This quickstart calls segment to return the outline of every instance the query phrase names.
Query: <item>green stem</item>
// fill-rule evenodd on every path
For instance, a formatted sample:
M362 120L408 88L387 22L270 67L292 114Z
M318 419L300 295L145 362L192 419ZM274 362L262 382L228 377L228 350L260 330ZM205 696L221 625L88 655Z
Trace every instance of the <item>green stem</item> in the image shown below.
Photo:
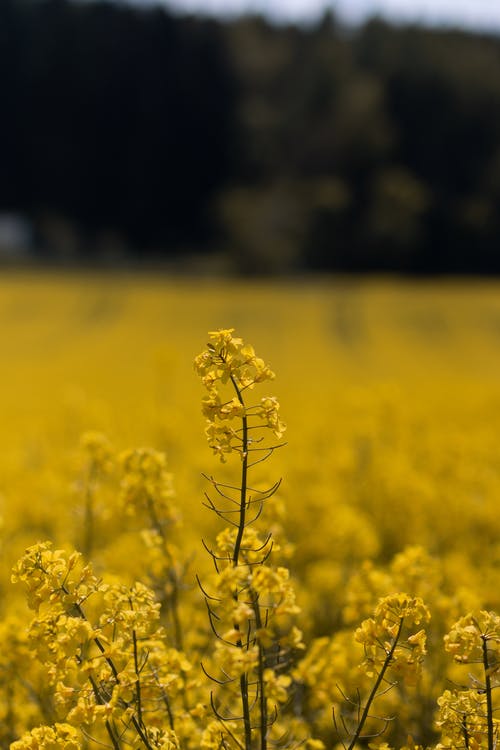
M105 726L109 737L113 746L114 750L120 750L120 745L116 737L112 726L108 719L105 722Z
M248 690L248 677L246 673L240 676L240 691L242 699L243 719L245 738L245 750L251 750L251 723Z
M240 497L239 520L238 529L233 554L233 565L235 568L238 564L241 546L246 523L247 497L248 454L248 421L245 412L242 417L242 467L241 474ZM245 404L240 390L232 375L231 380L240 403L245 409Z
M404 618L400 618L398 630L390 649L387 653L380 672L371 691L366 703L357 727L347 750L353 750L353 749L360 737L365 723L368 717L370 708L375 698L388 668L391 662L395 650L401 634ZM493 750L492 748L488 748L488 750Z
M259 641L258 646L258 675L259 693L260 715L260 723L261 743L260 750L267 750L267 740L268 718L267 702L264 679L265 659L265 653L262 645ZM258 595L252 591L252 605L255 615L255 623L257 630L261 629L263 624L258 601Z
M493 711L491 679L489 669L490 668L488 656L487 643L487 638L485 635L481 635L482 641L483 666L485 674L485 688L487 707L487 721L488 743L488 750L494 750L495 746L494 737L494 730Z
M162 692L162 699L165 706L169 722L170 727L173 731L174 729L174 719L169 701L168 696L163 690Z
M466 750L469 750L469 734L467 724L467 717L465 713L462 717L462 723L461 721L462 728L462 732L464 740L464 745Z
M138 653L137 636L135 629L132 632L133 641L134 661L134 667L136 675L136 691L137 711L139 724L144 728L144 724L142 716L142 699Z
M247 496L248 456L248 424L245 412L242 417L242 461L240 493L239 521L232 559L233 567L237 567L239 563L242 540L246 524ZM240 691L242 702L242 706L245 741L245 750L251 750L251 737L252 733L248 689L248 676L246 673L240 676ZM230 376L240 404L245 408L244 401L240 390L233 376ZM237 647L243 648L242 640L238 638ZM235 628L239 631L239 625L235 623ZM237 592L235 596L237 601Z

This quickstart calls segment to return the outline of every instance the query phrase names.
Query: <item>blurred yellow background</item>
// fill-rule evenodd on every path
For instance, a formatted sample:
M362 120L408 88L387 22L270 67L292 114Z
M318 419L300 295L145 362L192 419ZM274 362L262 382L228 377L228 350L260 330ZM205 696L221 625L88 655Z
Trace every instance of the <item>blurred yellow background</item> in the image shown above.
M5 524L9 525L9 508L51 503L51 492L63 499L67 494L72 472L70 457L77 451L81 433L92 428L105 432L118 450L145 444L166 451L183 507L189 511L191 524L204 515L201 508L202 473L218 470L203 435L204 422L200 412L201 386L192 370L192 359L205 345L207 330L232 326L272 366L278 377L268 388L280 399L288 446L274 456L268 472L284 476L283 492L291 511L286 523L305 565L321 554L321 544L308 544L306 530L317 526L310 508L328 516L332 503L352 512L354 528L337 540L329 538L326 524L324 554L358 559L370 554L386 558L409 543L423 543L434 552L461 548L460 535L481 523L486 537L476 538L483 557L500 556L500 522L486 510L496 504L500 485L497 438L500 421L500 295L496 282L438 281L420 283L379 279L307 278L279 282L177 278L142 274L15 273L3 275L0 294L1 364L0 371L1 449L0 462ZM39 533L35 522L32 531L25 522L22 538ZM473 554L474 542L468 541L467 556Z

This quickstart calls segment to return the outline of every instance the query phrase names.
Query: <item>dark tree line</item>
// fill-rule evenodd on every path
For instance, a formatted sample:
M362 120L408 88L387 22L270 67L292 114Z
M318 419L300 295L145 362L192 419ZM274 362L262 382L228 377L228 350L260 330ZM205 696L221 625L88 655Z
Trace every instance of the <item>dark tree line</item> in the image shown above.
M214 230L209 203L230 170L228 149L235 93L220 25L176 20L160 9L145 11L104 3L77 4L61 0L22 3L2 0L0 18L3 114L0 132L4 155L0 186L0 203L3 207L21 209L45 224L55 217L71 222L89 241L82 246L92 253L93 238L102 233L120 235L136 253L163 247L168 252L184 244L204 243Z
M231 266L247 271L277 271L306 268L337 270L394 270L412 272L500 272L500 38L458 32L391 26L376 19L355 30L342 29L330 14L314 27L274 26L256 17L227 22L175 16L160 8L141 9L105 2L75 2L68 0L2 0L0 4L0 67L2 107L0 122L0 210L17 211L30 217L38 233L38 253L49 256L68 247L82 261L114 248L133 257L175 257L224 251Z

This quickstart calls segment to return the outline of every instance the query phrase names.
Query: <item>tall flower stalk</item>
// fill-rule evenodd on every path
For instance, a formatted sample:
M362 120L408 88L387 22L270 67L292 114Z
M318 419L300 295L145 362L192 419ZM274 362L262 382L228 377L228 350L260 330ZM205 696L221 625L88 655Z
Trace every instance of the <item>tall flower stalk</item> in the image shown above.
M211 628L216 640L216 656L213 666L218 672L209 675L219 689L210 696L216 723L209 731L220 734L221 747L267 750L271 728L278 714L278 705L287 700L291 679L286 673L291 648L301 648L301 635L289 618L298 611L287 569L272 564L273 542L271 535L259 533L256 523L262 513L265 502L273 496L279 487L279 481L263 489L251 486L249 482L250 469L268 459L279 446L285 427L279 415L279 403L274 396L266 396L252 402L247 395L256 385L274 378L273 372L242 339L233 336L234 328L209 333L207 348L195 359L195 368L208 392L203 401L203 412L207 418L206 433L209 445L223 463L232 453L240 458L239 480L234 484L220 482L208 476L214 496L206 493L206 506L228 525L217 537L214 547L205 545L214 562L215 574L209 588L202 586Z

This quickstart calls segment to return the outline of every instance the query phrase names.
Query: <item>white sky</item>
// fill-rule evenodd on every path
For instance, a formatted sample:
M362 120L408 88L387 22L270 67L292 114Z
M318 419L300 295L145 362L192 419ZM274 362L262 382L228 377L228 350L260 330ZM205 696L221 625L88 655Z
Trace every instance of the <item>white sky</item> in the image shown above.
M302 21L312 20L320 15L326 7L331 7L344 22L358 22L371 15L378 14L397 21L414 21L426 23L462 26L478 29L500 31L500 0L154 0L163 3L174 9L186 12L200 12L206 14L231 15L250 10L260 12L275 18ZM134 0L138 2L153 2L153 0Z

